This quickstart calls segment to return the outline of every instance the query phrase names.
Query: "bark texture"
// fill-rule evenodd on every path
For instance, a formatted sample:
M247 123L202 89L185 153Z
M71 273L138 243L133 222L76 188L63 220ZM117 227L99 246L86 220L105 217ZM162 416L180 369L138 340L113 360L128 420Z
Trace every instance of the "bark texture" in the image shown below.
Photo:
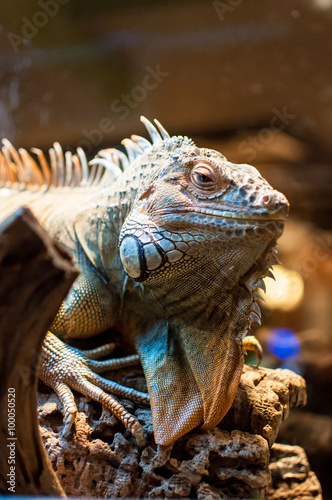
M78 272L69 257L44 231L28 209L20 209L0 225L0 409L0 493L5 494L11 493L35 495L47 494L62 495L63 491L53 471L40 439L36 409L37 379L37 362L43 339L60 305Z
M301 377L288 370L269 370L245 366L237 396L227 418L215 429L208 431L195 430L168 447L155 446L150 409L122 400L127 409L135 415L144 427L147 438L147 445L140 449L135 440L107 410L81 396L77 397L79 414L76 424L76 432L66 441L61 436L62 420L60 403L54 394L39 393L39 413L43 439L55 471L66 493L72 496L111 497L180 498L214 499L225 498L265 498L269 491L277 491L279 487L277 475L275 481L275 490L271 487L270 448L282 421L288 414L291 407L302 405L306 399L305 382ZM145 380L142 371L138 367L112 373L112 379L140 390L145 390Z
M271 459L270 468L272 479L271 484L268 489L267 500L309 500L313 499L322 500L322 493L320 484L315 474L311 471L307 457L302 447L279 444L274 444L271 450Z

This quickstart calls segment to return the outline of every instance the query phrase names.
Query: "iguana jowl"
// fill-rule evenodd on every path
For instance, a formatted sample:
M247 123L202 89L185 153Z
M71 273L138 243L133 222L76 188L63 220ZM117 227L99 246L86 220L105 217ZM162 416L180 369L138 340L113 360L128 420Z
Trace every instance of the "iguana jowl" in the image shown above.
M267 269L277 261L275 245L282 232L288 211L288 202L282 194L272 188L253 166L232 164L217 151L197 147L188 137L170 136L156 120L156 127L143 117L152 142L138 136L123 140L128 155L113 149L101 151L95 159L90 174L82 150L64 155L57 142L50 151L51 169L41 151L34 149L40 165L24 150L17 151L5 140L0 159L1 205L4 217L22 204L29 206L42 224L73 256L81 271L44 342L40 377L54 388L63 403L67 433L75 418L76 408L70 387L108 406L135 435L141 443L144 439L140 424L109 394L122 395L143 402L151 402L156 443L167 445L196 426L208 429L213 427L224 417L233 401L244 363L244 349L259 349L252 337L245 337L252 321L259 321L260 311L256 301L256 288L264 286L262 278L271 272ZM68 346L57 338L93 336L113 326L135 345L145 373L149 395L122 387L101 377L97 373L138 362L137 356L107 361L97 361L98 356L108 354L110 347L83 353Z

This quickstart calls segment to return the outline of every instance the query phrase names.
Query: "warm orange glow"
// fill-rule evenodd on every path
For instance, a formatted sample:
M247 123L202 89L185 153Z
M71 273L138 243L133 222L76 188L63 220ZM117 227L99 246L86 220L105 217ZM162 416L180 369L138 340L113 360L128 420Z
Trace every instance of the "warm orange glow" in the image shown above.
M266 301L265 306L269 309L278 309L284 311L290 311L299 306L303 299L304 291L304 282L302 277L297 271L289 269L281 265L277 265L273 267L273 273L276 279L276 282L270 278L265 278L264 281L266 285L266 293L264 297Z

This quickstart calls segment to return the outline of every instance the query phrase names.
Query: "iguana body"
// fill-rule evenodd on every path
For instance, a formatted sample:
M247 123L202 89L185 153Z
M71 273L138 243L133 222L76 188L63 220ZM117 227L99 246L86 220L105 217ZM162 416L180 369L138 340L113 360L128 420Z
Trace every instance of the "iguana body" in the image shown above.
M255 291L276 259L274 247L281 233L288 210L287 200L267 183L252 166L232 164L216 151L197 148L187 137L169 137L157 121L158 131L145 119L153 144L137 136L124 141L129 159L113 150L103 151L95 161L108 169L101 181L92 174L88 180L84 156L67 157L68 168L63 168L62 152L57 144L51 152L54 173L49 174L43 156L37 151L45 173L41 176L24 150L19 150L20 156L7 142L3 148L1 206L4 217L23 204L28 205L41 223L73 256L81 271L79 276L50 329L59 337L89 337L113 326L136 346L146 377L152 410L156 443L168 444L195 427L212 428L223 418L233 401L242 370L244 354L243 341L252 321L260 320ZM121 394L147 403L148 395L120 387L92 373L114 367L116 360L108 362L89 361L48 333L44 346L41 375L57 392L64 405L66 422L70 425L77 411L69 386L93 397L112 409L142 441L140 426L108 393ZM28 170L30 177L27 182L38 185L17 189L16 184ZM138 360L134 357L122 360L124 365ZM118 167L128 164L123 174ZM91 357L97 357L97 353L87 353ZM61 187L66 182L74 186ZM80 165L84 174L77 173ZM244 343L250 349L250 340Z

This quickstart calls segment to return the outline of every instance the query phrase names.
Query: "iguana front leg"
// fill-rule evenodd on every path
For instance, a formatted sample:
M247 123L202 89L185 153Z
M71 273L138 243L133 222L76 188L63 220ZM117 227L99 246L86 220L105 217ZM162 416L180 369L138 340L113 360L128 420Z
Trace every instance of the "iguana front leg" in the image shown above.
M65 425L63 435L67 436L76 417L77 409L71 388L101 403L120 419L123 424L132 432L140 446L144 445L144 436L142 427L136 419L115 399L105 391L145 404L149 404L149 395L104 379L97 374L108 370L112 370L134 365L140 363L137 355L103 361L92 360L87 354L93 355L93 351L81 351L65 344L53 334L49 332L46 337L43 345L39 375L44 382L52 387L58 396L64 408L64 421ZM108 352L105 348L99 351L103 355Z
M67 345L49 331L43 344L39 376L44 382L53 388L63 405L65 425L63 435L67 436L78 412L71 388L96 401L100 402L119 418L124 425L131 431L136 438L139 445L144 445L144 436L142 427L136 419L115 399L105 391L145 404L149 404L149 395L105 379L97 374L107 371L139 364L139 359L137 355L103 361L98 361L98 357L103 357L111 352L115 345L111 344L85 352ZM80 337L92 336L112 325L109 313L112 308L112 296L103 283L99 283L94 274L89 281L85 276L81 275L74 285L59 311L52 326L52 330L61 336Z

